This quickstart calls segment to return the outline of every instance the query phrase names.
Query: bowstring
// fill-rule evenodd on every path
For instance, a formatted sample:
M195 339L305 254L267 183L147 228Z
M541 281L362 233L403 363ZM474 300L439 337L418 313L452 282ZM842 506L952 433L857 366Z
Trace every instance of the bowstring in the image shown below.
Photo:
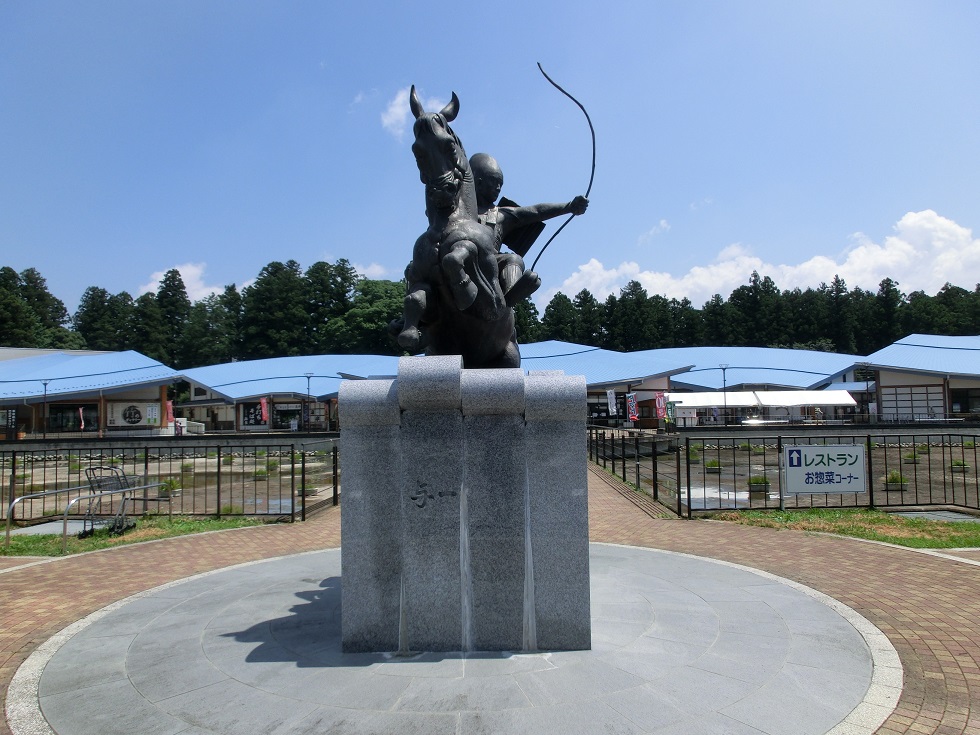
M558 90L576 104L585 116L590 130L592 145L592 153L591 170L589 182L586 192L585 197L588 198L590 194L594 179L595 170L596 148L595 131L589 115L583 105L573 96L553 80L544 70L540 62L537 65L543 76ZM567 225L576 215L573 213L568 217L546 242L532 264L530 270L534 270L537 263L540 258L551 243L562 231Z

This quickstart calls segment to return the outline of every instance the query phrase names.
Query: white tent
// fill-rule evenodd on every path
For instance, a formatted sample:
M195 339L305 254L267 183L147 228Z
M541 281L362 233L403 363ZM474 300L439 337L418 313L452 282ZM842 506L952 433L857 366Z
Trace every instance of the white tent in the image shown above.
M695 392L691 393L671 392L667 394L667 400L673 402L679 407L688 408L703 408L722 407L726 406L730 408L758 407L759 403L753 391L731 391L729 392Z
M847 390L827 390L821 391L794 390L790 391L747 391L686 393L674 392L668 393L668 400L683 408L712 408L716 407L743 408L823 406L855 406L856 402Z

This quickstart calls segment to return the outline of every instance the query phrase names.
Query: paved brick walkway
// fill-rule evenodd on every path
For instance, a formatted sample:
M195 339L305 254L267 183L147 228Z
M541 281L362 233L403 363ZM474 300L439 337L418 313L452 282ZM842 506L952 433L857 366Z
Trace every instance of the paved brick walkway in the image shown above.
M861 613L889 636L905 667L905 688L898 707L878 733L980 734L980 566L950 555L932 555L841 538L712 522L655 519L624 496L622 488L605 481L600 471L590 472L590 522L592 540L672 550L745 564L806 584L838 599ZM22 567L0 566L0 690L4 696L13 672L41 642L76 620L116 600L169 581L232 564L339 545L340 511L331 508L303 524L270 526L180 538L125 547L43 563L30 563ZM980 556L966 552L961 556L976 559ZM0 733L10 733L3 720Z

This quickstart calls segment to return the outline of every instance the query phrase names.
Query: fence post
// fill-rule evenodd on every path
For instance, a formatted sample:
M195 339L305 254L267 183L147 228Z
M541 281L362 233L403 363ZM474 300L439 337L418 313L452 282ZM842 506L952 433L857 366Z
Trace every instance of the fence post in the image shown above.
M301 489L300 494L302 498L301 521L306 521L306 495L307 491L306 472L306 456L305 451L301 451ZM291 467L295 466L291 461Z
M333 505L335 506L339 505L339 452L337 444L335 443L332 448L332 463L333 495Z
M641 490L640 456L640 439L638 434L634 439L635 465L636 484L637 492Z
M781 463L782 453L782 435L777 436L777 478L779 486L779 511L785 511L784 481L784 468Z
M675 449L675 475L676 473L675 483L677 494L677 514L679 518L682 517L681 486L681 464L680 460L681 444L678 442ZM688 481L686 490L687 494L688 514L690 520L690 482ZM687 474L689 480L690 475L690 469L688 465ZM689 437L684 438L687 444L690 440Z
M149 484L149 468L148 449L145 445L143 448L143 481L142 483L144 486ZM147 513L148 497L148 488L144 488L143 493L143 512L144 517ZM158 501L156 507L159 513L159 503Z
M657 501L659 497L658 454L656 441L654 438L652 446L652 454L651 463L652 477L653 499Z
M9 509L10 504L15 500L17 455L17 451L13 450L11 453L11 467L9 479L9 492L4 505L5 509ZM13 518L10 519L12 522Z
M606 432L607 431L603 430L602 435L602 456L603 468L606 469L607 467L607 455L608 457L606 446Z
M221 447L220 444L217 448L217 462L216 485L216 498L217 502L216 509L216 516L219 520L221 517L221 480L222 454Z
M626 452L625 447L625 434L620 435L620 445L622 464L622 479L625 484L627 481Z
M875 507L874 498L874 483L872 453L872 443L871 434L869 433L866 438L866 457L868 482L869 504L869 509L873 509Z

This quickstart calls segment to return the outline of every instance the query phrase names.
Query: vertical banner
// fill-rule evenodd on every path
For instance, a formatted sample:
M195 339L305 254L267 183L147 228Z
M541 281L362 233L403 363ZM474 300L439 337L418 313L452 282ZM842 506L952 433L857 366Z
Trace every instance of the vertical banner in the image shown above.
M174 408L172 399L166 402L166 411L167 421L168 425L174 423Z
M607 395L607 400L608 412L610 416L614 416L618 415L618 407L617 405L615 391L610 389L606 391Z
M268 398L262 397L260 400L260 404L262 420L263 424L268 424L269 420L269 415Z
M676 409L676 403L672 401L668 401L666 404L666 409L667 421L671 423L675 423Z
M665 392L659 391L655 393L656 411L657 419L665 419L667 416L667 404Z
M637 421L639 417L637 403L637 398L635 393L626 393L626 399L627 415L629 421Z
M83 407L78 407L78 411L80 423L80 429L78 430L84 431L85 427Z

